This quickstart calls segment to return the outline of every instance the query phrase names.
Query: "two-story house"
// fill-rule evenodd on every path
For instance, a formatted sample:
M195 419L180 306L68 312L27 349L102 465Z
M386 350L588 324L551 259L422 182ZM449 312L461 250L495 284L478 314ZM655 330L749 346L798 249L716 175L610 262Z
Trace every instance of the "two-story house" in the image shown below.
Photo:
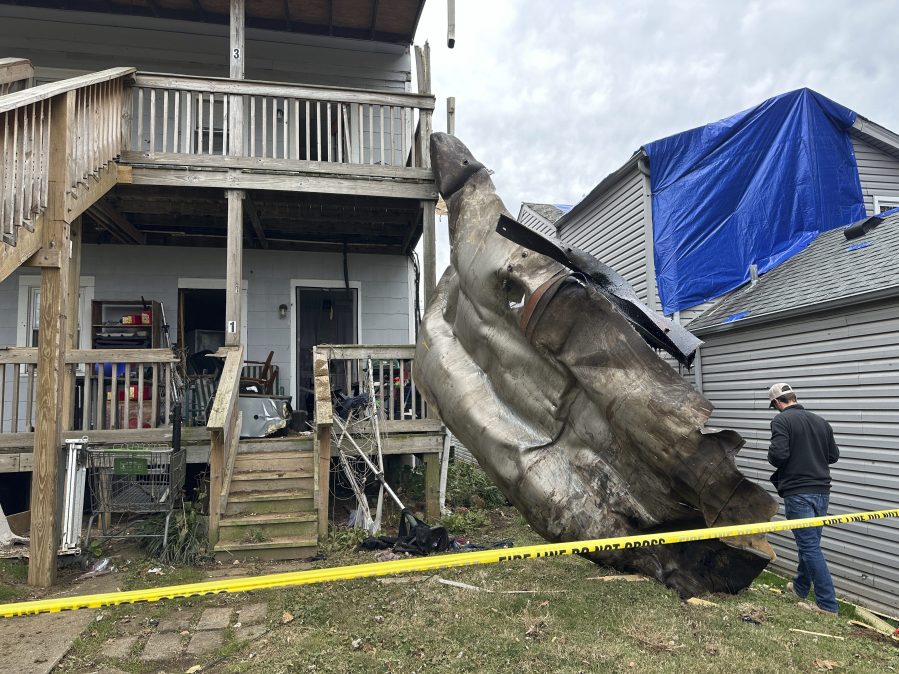
M434 99L431 93L428 51L411 47L425 0L232 1L186 0L123 2L0 2L0 81L11 82L0 94L0 341L0 467L7 481L0 498L20 499L22 474L31 474L31 583L50 584L54 578L60 444L64 438L86 435L92 443L171 441L171 368L202 378L211 352L223 360L215 398L185 416L200 425L183 429L190 462L210 463L210 536L217 552L290 557L308 554L327 525L329 438L326 414L315 415L316 403L330 402L327 382L316 401L316 376L327 375L330 358L350 389L370 357L404 406L387 420L385 453L423 453L432 480L441 443L439 420L427 419L409 380L419 284L427 297L435 285L434 208L437 197L427 153ZM241 442L237 390L244 360L261 362L274 394L288 397L315 429L264 447ZM357 351L323 350L314 363L313 347L322 344L361 344ZM247 541L245 525L268 531L264 541ZM425 254L419 265L414 248L423 237Z

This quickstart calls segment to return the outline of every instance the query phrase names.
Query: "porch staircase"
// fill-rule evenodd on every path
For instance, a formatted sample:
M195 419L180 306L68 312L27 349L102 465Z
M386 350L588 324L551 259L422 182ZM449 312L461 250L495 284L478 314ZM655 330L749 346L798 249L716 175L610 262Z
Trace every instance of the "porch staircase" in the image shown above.
M235 459L226 506L219 523L219 539L214 548L215 557L219 560L258 558L268 560L302 559L314 556L317 552L318 509L314 496L314 455L311 437L240 441Z

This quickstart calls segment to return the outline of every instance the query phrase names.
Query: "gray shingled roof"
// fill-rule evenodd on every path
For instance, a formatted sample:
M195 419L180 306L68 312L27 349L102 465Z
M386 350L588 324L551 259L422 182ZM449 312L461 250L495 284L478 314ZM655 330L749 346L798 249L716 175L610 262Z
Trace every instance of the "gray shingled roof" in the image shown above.
M551 223L555 223L567 211L562 209L555 205L550 204L530 203L525 203L523 204Z
M771 319L784 313L808 310L819 305L823 308L830 303L866 299L880 294L899 293L899 212L886 217L882 223L860 238L845 240L843 227L820 234L805 250L762 276L755 285L748 284L724 296L716 305L689 324L689 329L694 332L740 325L742 321L753 322L766 317Z

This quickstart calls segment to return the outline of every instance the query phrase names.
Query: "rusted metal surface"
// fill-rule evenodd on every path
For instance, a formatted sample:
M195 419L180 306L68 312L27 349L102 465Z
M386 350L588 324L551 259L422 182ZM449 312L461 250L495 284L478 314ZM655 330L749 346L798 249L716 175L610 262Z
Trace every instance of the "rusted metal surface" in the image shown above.
M501 214L508 215L486 170L455 137L435 133L431 140L432 166L448 209L452 259L423 318L413 373L416 384L455 434L538 532L551 542L769 520L777 511L773 499L739 472L732 459L744 442L737 432L705 429L713 406L658 356L653 347L664 348L683 362L689 362L699 341L636 301L633 291L614 271L574 250L561 248L564 262L531 249L551 250L538 241L522 246L496 231ZM763 536L594 554L593 560L654 577L686 596L712 591L737 591L747 586L775 555Z

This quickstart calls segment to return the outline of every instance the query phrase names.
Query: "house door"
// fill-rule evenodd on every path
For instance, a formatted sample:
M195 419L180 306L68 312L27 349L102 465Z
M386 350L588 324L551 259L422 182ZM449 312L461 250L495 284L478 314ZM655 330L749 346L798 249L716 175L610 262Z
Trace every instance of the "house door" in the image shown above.
M297 331L297 409L306 409L311 420L314 406L314 392L312 347L321 344L358 344L357 308L358 304L358 290L354 288L297 287L295 304ZM345 363L338 361L332 364L332 382L343 382L346 378Z

